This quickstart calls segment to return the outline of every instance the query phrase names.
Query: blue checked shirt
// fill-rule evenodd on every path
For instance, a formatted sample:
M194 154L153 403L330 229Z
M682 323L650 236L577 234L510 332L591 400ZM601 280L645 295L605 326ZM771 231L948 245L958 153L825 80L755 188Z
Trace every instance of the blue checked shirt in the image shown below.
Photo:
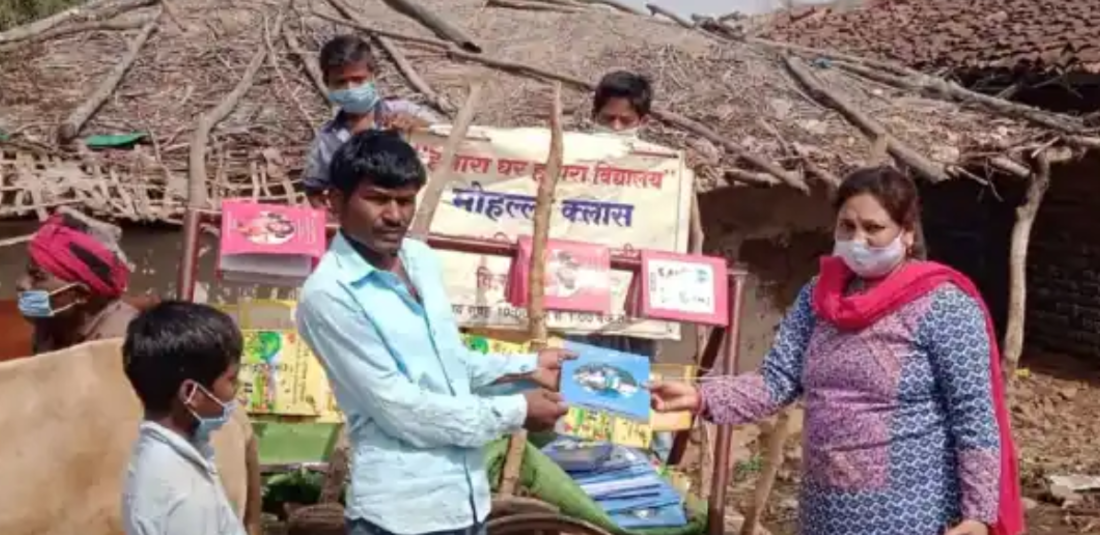
M351 137L351 132L348 128L343 113L338 113L334 118L326 122L318 131L310 147L306 158L302 184L310 191L320 191L328 188L330 184L329 170L332 158L338 148ZM376 125L381 125L387 116L398 114L407 114L432 124L439 123L439 118L427 108L406 100L398 99L386 99L379 102L374 111Z
M520 429L526 417L526 400L520 395L477 395L504 375L531 373L537 366L536 355L507 356L475 354L464 347L444 288L440 260L426 244L406 238L398 254L423 303L416 301L395 274L374 268L356 252L340 232L304 286L297 311L297 330L323 363L338 403L347 418L352 458L351 484L345 514L352 519L362 519L397 534L426 533L462 529L483 521L489 512L490 498L482 447L500 436Z

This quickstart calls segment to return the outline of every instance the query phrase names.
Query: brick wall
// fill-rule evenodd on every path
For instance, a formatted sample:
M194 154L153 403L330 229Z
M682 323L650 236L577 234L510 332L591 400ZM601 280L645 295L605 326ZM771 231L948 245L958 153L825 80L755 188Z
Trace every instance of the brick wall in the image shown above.
M1088 357L1100 357L1100 179L1100 157L1094 157L1075 163L1053 168L1052 184L1045 197L1033 230L1029 252L1027 333L1026 342L1029 348Z

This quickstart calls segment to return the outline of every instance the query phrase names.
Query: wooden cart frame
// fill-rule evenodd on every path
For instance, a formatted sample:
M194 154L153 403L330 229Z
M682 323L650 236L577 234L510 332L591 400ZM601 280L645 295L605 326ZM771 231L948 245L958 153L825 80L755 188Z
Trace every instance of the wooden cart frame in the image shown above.
M539 501L505 495L494 498L494 509L504 514L493 514L487 525L490 535L512 535L536 533L565 533L607 535L605 530L582 521L562 516L551 506L542 506ZM746 272L736 268L728 270L730 320L728 326L706 329L709 333L700 335L701 342L696 358L701 374L713 370L723 375L735 375L739 358L740 322ZM729 460L732 437L732 426L719 426L714 444L711 488L708 499L707 535L723 535L725 526L726 492L729 480ZM199 251L200 228L204 224L216 224L220 219L220 214L188 209L184 222L184 243L177 283L178 299L194 300ZM483 255L515 257L517 246L513 243L432 234L426 239L432 248ZM612 255L610 263L613 269L639 273L641 266L639 256ZM690 429L676 433L668 464L679 465L687 446ZM517 469L511 463L522 462L509 456L505 462L504 474Z

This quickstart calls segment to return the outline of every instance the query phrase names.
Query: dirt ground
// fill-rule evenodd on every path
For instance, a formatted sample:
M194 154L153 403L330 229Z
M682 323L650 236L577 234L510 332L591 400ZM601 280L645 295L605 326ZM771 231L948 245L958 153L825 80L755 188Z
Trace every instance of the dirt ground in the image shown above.
M1038 535L1100 534L1100 492L1072 495L1068 501L1061 499L1059 489L1051 489L1046 476L1076 474L1100 476L1100 408L1100 363L1090 363L1059 355L1032 354L1026 357L1010 393L1015 437L1020 456L1029 534ZM764 526L773 535L792 535L796 534L798 461L800 454L797 437L788 442L786 459L764 520ZM731 509L743 510L751 498L759 458L750 456L748 460L740 460L734 471L734 480L729 504Z

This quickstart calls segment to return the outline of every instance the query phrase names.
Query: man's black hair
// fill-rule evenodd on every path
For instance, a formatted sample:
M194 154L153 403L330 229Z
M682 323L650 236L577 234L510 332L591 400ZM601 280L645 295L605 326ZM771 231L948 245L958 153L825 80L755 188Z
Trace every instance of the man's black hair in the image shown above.
M646 76L627 71L615 71L605 75L600 81L596 89L593 104L593 115L597 114L612 98L621 98L628 99L634 109L640 117L646 117L650 112L653 95L651 84Z
M129 324L123 348L124 371L147 412L168 413L184 380L193 380L210 390L213 384L231 365L239 363L244 348L240 330L228 315L210 306L180 301L164 301L143 312Z
M319 63L326 81L332 71L351 65L362 62L373 72L377 72L377 62L371 47L366 41L356 35L339 35L328 41L321 49Z
M349 198L361 184L365 182L378 187L388 189L396 189L411 186L422 187L427 179L427 172L415 149L401 138L396 131L367 130L354 135L334 153L330 166L331 186Z

